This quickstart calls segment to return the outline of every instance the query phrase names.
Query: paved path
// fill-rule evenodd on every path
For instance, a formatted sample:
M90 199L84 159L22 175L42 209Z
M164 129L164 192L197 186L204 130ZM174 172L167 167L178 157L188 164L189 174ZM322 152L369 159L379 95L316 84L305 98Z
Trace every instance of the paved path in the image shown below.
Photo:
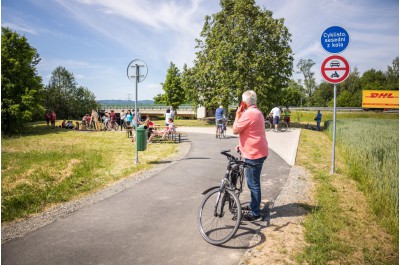
M210 187L218 185L225 171L226 159L218 152L224 149L234 149L239 139L235 137L219 140L209 134L189 132L186 140L191 143L191 149L185 158L150 178L126 190L95 204L77 211L65 218L34 231L22 238L12 240L2 244L2 264L169 264L236 264L247 248L250 240L259 230L262 222L246 223L239 230L236 237L222 247L216 247L204 242L196 227L197 211L203 196L201 192ZM291 168L280 156L271 150L270 155L264 165L262 176L263 199L272 201L278 196ZM249 201L249 192L245 191L241 197L242 201ZM265 241L261 233L259 243Z
M297 128L287 130L286 132L276 132L270 131L266 132L267 138L269 144L269 148L275 152L284 160L290 165L292 166L295 164L295 160L298 146L301 129ZM215 134L215 128L209 127L181 127L177 130L186 132L195 133ZM228 128L227 133L228 136L233 136L231 129Z

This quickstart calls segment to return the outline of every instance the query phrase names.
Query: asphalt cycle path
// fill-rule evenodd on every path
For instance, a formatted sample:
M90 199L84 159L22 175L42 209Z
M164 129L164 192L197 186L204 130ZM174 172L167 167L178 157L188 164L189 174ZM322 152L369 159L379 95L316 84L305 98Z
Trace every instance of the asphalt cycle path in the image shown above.
M219 153L226 148L233 151L238 142L238 137L230 136L225 139L215 139L215 135L196 133L188 133L184 140L190 142L191 148L184 158L151 177L123 191L94 204L76 211L70 215L30 233L23 237L8 241L2 244L2 264L121 264L236 264L247 249L261 243L266 240L259 231L268 218L266 206L264 210L264 221L252 222L243 222L235 237L222 246L214 246L207 243L201 236L197 228L197 212L203 197L202 192L210 187L218 186L226 170L227 158ZM288 176L291 167L283 159L270 149L270 154L264 165L262 173L262 195L264 201L273 201L279 194ZM250 200L249 190L245 190L240 198L242 203Z

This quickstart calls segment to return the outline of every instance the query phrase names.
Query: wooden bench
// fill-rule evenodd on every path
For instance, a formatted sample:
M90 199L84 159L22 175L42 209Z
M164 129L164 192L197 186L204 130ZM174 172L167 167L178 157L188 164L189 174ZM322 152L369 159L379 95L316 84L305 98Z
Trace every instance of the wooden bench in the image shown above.
M179 143L181 142L181 133L178 132L172 133L171 132L166 135L166 139Z
M165 140L170 141L177 143L180 143L182 138L182 133L176 132L174 133L169 133L165 136ZM152 141L157 142L162 142L162 135L156 133Z

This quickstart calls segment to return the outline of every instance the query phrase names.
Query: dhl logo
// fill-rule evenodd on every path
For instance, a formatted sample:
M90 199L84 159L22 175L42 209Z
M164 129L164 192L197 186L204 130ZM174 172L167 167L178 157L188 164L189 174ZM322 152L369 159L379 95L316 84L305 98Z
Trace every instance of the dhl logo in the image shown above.
M398 98L398 96L393 96L393 93L371 93L365 97L370 98Z

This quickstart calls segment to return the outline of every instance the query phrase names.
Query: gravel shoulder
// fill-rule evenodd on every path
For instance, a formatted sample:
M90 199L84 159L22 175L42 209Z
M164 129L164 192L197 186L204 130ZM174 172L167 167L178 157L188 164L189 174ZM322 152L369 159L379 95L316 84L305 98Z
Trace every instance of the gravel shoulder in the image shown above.
M265 236L265 241L253 248L247 250L238 264L298 264L295 259L295 255L301 251L306 245L304 238L304 228L302 223L309 210L313 207L312 196L312 190L313 188L311 178L307 172L301 167L297 166L293 166L281 193L273 203L265 202L269 204L269 218L265 221L260 232ZM259 233L253 239L254 242L260 242Z

